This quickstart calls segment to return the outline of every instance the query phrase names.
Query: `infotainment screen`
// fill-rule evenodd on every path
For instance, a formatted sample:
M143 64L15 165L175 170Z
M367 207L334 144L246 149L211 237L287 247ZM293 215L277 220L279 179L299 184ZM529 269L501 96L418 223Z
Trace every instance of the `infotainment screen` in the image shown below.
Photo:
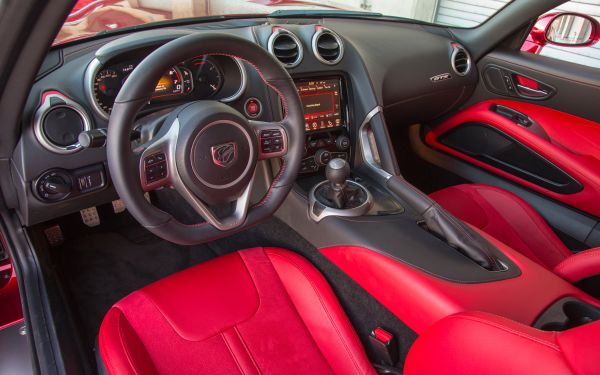
M296 86L303 105L305 120L305 127L306 131L314 131L339 127L345 125L344 122L341 93L341 79L324 79L322 80L301 80L295 81Z

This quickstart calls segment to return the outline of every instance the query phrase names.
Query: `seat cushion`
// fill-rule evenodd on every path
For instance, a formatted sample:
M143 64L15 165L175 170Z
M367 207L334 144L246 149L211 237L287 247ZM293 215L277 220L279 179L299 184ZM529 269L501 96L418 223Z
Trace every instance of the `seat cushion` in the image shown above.
M426 374L451 375L460 374L510 375L515 374L543 374L548 375L599 374L597 354L600 349L600 341L596 339L600 333L600 321L583 325L563 332L549 332L536 329L493 314L478 312L466 312L450 316L439 321L422 334L412 346L407 358L404 370L405 375Z
M480 229L533 260L549 269L553 269L557 264L572 254L540 215L525 201L513 193L493 186L473 184L466 184L447 188L431 194L431 198L460 219Z
M113 306L107 314L100 328L99 343L101 358L110 374L295 374L374 374L358 338L324 277L305 259L289 251L273 248L256 248L226 255L183 271L152 284L129 295Z

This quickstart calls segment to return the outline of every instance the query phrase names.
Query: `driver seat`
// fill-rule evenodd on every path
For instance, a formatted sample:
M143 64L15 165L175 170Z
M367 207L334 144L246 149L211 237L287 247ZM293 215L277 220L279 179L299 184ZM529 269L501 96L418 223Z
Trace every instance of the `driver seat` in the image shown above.
M99 353L108 373L112 375L135 374L153 375L162 374L376 374L353 328L324 277L305 259L289 251L276 248L256 248L229 254L177 273L134 292L115 304L103 319L99 334Z

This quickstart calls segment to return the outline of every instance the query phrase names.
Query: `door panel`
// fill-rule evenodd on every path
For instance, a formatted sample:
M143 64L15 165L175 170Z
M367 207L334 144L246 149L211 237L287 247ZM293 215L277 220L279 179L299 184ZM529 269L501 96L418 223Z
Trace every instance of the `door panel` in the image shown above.
M566 113L537 104L505 99L486 100L471 106L448 119L428 132L425 137L426 143L431 146L535 191L560 202L596 216L600 215L600 124ZM522 116L511 117L511 111ZM488 128L492 133L482 131ZM503 111L497 110L499 105Z
M22 307L18 288L16 275L8 254L5 241L1 233L0 234L0 331L5 328L21 320L23 317Z
M481 77L474 93L467 103L469 105L492 99L513 99L534 103L566 113L600 123L600 111L598 107L600 100L600 69L576 64L547 57L524 52L500 49L490 53L482 58L477 64ZM495 90L486 82L485 71L491 67L498 67L504 70L539 82L555 90L550 97L539 99L528 99Z

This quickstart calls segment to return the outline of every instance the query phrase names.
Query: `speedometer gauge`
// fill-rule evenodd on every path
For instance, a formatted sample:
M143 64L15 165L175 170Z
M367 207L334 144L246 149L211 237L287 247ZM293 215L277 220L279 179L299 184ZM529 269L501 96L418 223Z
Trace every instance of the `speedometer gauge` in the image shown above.
M203 58L194 59L191 64L195 81L194 84L198 97L202 99L211 97L220 90L223 82L223 76L220 70L216 64L206 57L201 57Z
M109 114L115 99L121 87L121 79L118 73L112 69L105 69L98 73L95 78L93 90L95 98L99 106Z

